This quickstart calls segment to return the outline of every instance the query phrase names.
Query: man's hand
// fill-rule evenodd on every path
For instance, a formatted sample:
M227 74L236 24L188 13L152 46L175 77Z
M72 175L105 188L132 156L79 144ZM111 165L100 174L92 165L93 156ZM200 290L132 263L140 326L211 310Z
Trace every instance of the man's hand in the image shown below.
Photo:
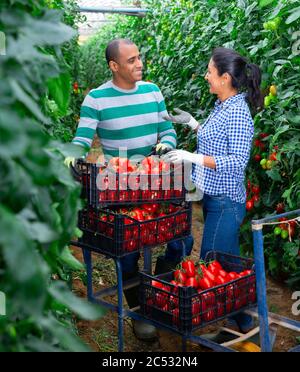
M160 144L157 144L155 149L157 154L161 155L165 154L171 150L172 148L169 146L163 143L158 143Z
M64 163L69 169L71 164L74 168L75 165L75 162L76 158L74 157L66 157L64 161Z
M190 153L190 152L182 150L176 150L168 152L166 155L165 154L162 158L162 160L166 162L170 162L176 164L183 163L181 162L185 161L199 165L203 166L204 164L204 156L201 154Z
M192 115L178 108L175 108L174 110L178 115L175 116L170 114L166 116L162 117L164 118L164 120L170 121L177 124L185 124L189 126L194 130L198 127L199 123L194 119Z

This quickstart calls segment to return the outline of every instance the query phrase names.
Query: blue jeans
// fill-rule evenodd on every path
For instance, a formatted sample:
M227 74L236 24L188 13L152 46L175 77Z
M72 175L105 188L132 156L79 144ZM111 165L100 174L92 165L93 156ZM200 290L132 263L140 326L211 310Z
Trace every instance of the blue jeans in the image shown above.
M211 196L204 193L203 202L203 213L205 222L200 257L204 259L208 251L215 250L235 255L240 255L239 240L239 232L240 226L243 221L246 212L245 203L238 203L233 201L228 197L223 195L217 196Z
M166 250L164 259L167 261L179 263L183 257L182 252L183 244L185 244L185 252L188 257L192 250L194 241L191 235L182 240L169 243ZM126 273L134 272L138 272L138 262L140 255L139 251L121 258L122 271Z
M203 201L203 213L205 222L201 250L200 258L204 259L207 253L212 250L230 254L240 256L239 235L240 226L242 223L246 213L245 203L238 203L233 201L228 197L224 195L212 196L204 194ZM251 316L243 313L240 313L235 316L231 317L230 320L236 322L242 331L246 331L251 327L253 320Z

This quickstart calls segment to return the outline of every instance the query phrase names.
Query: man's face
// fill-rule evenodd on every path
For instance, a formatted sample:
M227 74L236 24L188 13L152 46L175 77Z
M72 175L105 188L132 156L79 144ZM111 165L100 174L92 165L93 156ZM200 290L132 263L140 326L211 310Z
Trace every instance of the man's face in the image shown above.
M111 65L112 70L118 77L125 81L129 83L134 83L138 81L142 80L142 75L143 65L139 51L136 45L132 45L123 43L120 43L119 48L119 55L116 62Z

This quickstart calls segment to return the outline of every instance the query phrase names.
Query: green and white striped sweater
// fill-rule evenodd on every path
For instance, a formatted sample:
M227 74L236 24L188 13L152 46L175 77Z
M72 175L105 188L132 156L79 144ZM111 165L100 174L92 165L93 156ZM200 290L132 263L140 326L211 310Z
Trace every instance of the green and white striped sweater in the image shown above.
M126 90L119 88L110 81L91 91L84 99L81 109L80 120L73 143L84 146L87 150L90 149L95 132L96 131L99 138L105 155L116 156L120 156L119 149L126 150L128 158L137 155L147 156L150 152L153 145L157 144L158 140L162 143L166 144L176 149L177 141L176 133L171 122L163 120L163 116L167 113L164 99L160 90L155 84L141 81L136 83L136 87L132 90Z

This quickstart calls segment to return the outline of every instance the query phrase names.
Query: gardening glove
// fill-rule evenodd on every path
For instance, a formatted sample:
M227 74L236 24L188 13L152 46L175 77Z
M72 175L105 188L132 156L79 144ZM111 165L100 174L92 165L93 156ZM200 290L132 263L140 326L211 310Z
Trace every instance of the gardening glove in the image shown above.
M156 145L155 149L157 154L161 155L165 154L171 150L173 149L168 145L163 143L160 143Z
M170 114L163 117L165 120L170 121L174 123L181 124L185 124L191 127L191 129L195 130L199 124L193 117L192 115L178 108L175 108L174 110L178 115L175 116Z
M69 169L70 167L71 164L74 168L76 159L77 158L73 157L69 156L71 157L66 157L64 161L64 163Z
M170 162L176 164L178 164L184 161L203 166L204 162L204 156L201 154L190 153L190 152L183 150L174 150L167 153L167 154L162 157L162 160L166 162Z

